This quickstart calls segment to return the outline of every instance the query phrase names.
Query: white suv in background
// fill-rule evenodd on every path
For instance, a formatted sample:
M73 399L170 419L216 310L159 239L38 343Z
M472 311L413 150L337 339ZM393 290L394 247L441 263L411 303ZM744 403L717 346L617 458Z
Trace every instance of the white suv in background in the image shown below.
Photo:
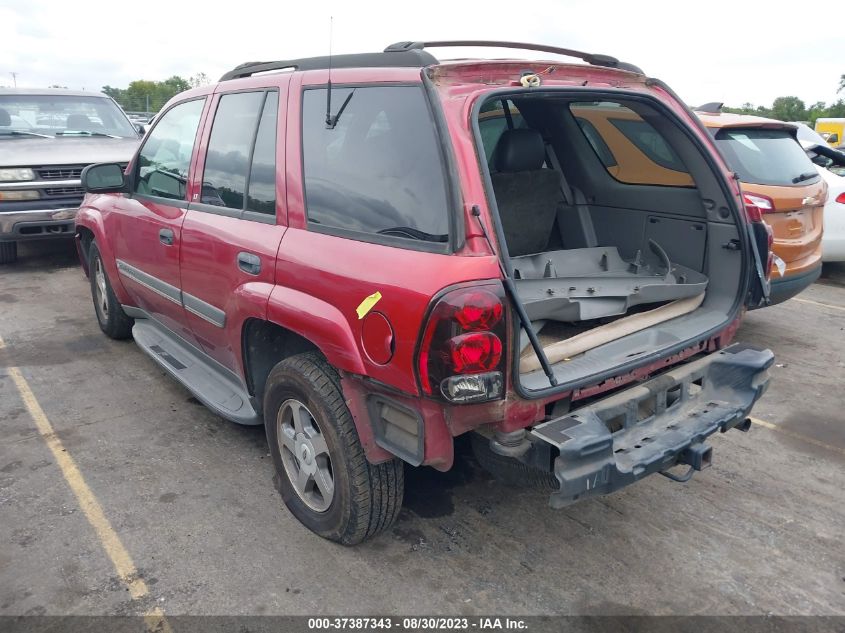
M838 262L845 261L845 153L830 147L820 134L803 123L795 123L798 128L798 139L828 185L828 198L824 208L824 223L822 245L823 250L822 261L827 262Z

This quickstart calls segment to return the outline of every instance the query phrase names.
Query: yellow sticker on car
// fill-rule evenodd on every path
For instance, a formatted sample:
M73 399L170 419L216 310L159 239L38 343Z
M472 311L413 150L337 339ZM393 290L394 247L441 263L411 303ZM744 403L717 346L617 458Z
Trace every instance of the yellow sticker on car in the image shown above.
M381 292L377 291L376 292L366 297L359 305L356 310L359 320L363 318L378 302L382 297Z

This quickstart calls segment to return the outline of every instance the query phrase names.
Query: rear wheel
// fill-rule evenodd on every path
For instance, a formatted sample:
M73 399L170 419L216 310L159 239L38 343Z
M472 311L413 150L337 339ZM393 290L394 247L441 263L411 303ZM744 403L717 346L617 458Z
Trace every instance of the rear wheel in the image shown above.
M102 331L112 339L126 339L130 337L134 321L124 312L121 305L114 294L104 266L103 261L96 242L92 242L89 248L89 264L91 291L93 301L98 322Z
M0 264L7 264L14 263L17 258L17 242L0 242Z
M367 461L351 415L344 401L337 373L318 352L309 352L290 357L277 364L268 377L264 400L264 419L268 440L276 471L278 489L287 507L300 522L320 536L347 545L356 544L389 528L397 518L401 508L404 486L404 464L397 459L374 466Z

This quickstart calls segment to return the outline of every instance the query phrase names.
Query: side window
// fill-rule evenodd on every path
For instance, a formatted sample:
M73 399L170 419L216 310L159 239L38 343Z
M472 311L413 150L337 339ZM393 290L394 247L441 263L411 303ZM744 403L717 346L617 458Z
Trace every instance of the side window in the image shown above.
M179 200L185 200L188 171L198 126L205 100L199 99L174 106L163 115L147 138L139 154L135 192L141 194Z
M306 89L303 96L303 162L307 215L310 224L368 234L377 234L427 242L447 242L449 230L448 203L442 158L435 132L435 128L422 88L414 86L334 88L332 96L333 110L342 112L334 129L328 129L325 123L326 89Z
M487 162L491 161L494 150L499 139L508 126L507 118L501 101L490 101L482 106L479 116L479 128ZM514 130L527 127L523 118L514 104L508 100L510 115Z
M258 129L248 181L248 189L247 210L270 215L275 215L276 194L276 148L277 126L278 92L269 92L266 98Z
M667 186L694 187L694 182L686 166L665 137L636 111L620 103L619 102L575 102L570 104L569 108L589 144L611 177L622 183Z
M624 119L610 119L611 123L625 135L637 148L648 156L652 161L665 168L677 171L686 171L684 164L664 138L648 123L644 120Z
M576 121L590 144L602 162L605 168L614 167L617 163L611 151L595 127L589 120L580 117L576 117Z
M221 97L216 112L208 145L202 184L201 203L240 210L244 208L246 185L251 150L254 142L256 127L265 95L264 91L227 94Z

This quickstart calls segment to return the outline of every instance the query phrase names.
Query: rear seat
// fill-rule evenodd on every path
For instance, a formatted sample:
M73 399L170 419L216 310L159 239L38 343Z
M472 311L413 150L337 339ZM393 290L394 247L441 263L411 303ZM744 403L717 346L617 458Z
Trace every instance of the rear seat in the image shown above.
M512 257L538 253L546 250L553 229L558 207L564 202L561 190L560 176L555 170L542 168L546 159L544 142L540 133L532 129L512 129L504 132L496 145L492 157L494 171L491 175L492 183L509 253Z

